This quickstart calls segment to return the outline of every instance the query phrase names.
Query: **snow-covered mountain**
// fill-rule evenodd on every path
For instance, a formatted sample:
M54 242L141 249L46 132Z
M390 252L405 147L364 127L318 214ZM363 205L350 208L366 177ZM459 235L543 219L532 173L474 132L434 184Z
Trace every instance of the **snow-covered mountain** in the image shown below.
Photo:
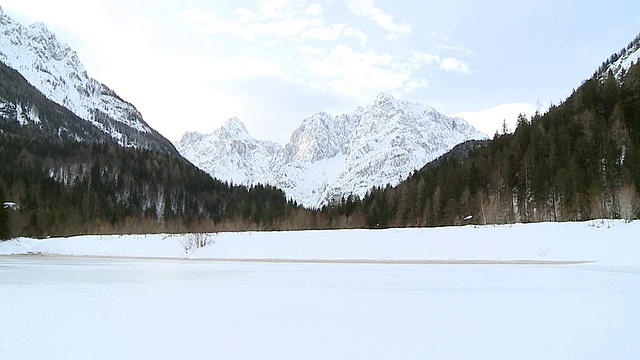
M208 135L195 132L186 132L180 141L181 151L190 156L189 160L195 164L197 158L200 169L209 169L209 173L216 178L238 184L253 184L257 183L270 184L274 182L273 175L269 167L272 160L281 149L280 145L273 142L257 140L250 135L243 124L236 118L231 118L220 128Z
M335 116L320 112L303 120L302 124L293 132L288 143L283 147L275 143L254 139L238 119L232 118L213 134L186 133L176 145L179 152L194 164L218 179L249 185L260 183L279 187L290 197L306 207L315 208L350 195L362 196L374 186L396 185L425 164L443 154L465 140L486 138L485 134L479 132L462 119L449 117L438 112L429 106L396 99L387 93L380 93L372 105L356 108L352 113Z
M12 20L0 7L0 61L19 72L27 81L41 92L49 99L66 108L93 126L108 134L123 146L138 147L175 153L175 149L170 142L146 124L138 110L131 104L122 99L108 87L89 77L77 55L68 45L57 40L56 36L41 23L35 23L26 27ZM37 109L30 108L28 104L14 104L0 98L0 104L3 108L14 107L20 113L32 113L32 122L38 122Z

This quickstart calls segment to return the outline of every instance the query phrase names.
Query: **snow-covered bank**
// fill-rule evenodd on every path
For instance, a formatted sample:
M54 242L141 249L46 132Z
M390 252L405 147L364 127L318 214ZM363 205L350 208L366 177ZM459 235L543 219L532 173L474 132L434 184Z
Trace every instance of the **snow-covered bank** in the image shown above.
M184 245L194 235L151 235L83 236L39 240L22 238L0 243L0 255L40 253L50 255L95 256L216 259L375 260L431 260L562 261L594 261L604 265L640 266L640 222L626 223L619 221L602 220L572 223L545 223L496 226L477 226L372 230L301 231L293 232L255 232L211 234L212 244L192 251L186 251Z

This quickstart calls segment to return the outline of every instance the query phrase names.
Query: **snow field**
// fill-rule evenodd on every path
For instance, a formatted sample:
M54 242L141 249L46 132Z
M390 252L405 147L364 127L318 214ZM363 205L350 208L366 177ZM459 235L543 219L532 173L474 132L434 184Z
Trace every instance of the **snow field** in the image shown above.
M352 230L226 233L210 234L212 245L186 252L183 245L194 235L143 235L83 236L39 240L22 238L0 243L0 254L20 254L35 253L51 255L178 258L201 259L264 259L367 260L418 260L575 261L593 261L599 264L640 265L640 222L626 223L622 221L599 220L590 222L522 224L498 226L477 226L372 230Z

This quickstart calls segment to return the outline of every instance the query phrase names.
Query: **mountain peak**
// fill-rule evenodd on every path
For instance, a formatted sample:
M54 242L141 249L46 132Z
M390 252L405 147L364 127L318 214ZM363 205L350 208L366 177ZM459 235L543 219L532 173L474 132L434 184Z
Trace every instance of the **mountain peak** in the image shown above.
M35 22L29 26L28 29L33 32L37 32L45 34L49 36L53 36L53 32L52 34L45 25L44 23L40 22Z
M26 33L27 37L35 40L42 43L43 42L48 45L52 45L58 48L69 48L68 45L59 41L53 32L52 32L46 27L44 23L40 22L35 22L28 27Z
M388 93L383 92L379 93L370 109L374 111L379 111L388 112L395 111L402 108L406 107L408 103L403 100L398 100Z
M387 103L392 102L396 102L396 100L391 94L384 92L380 92L377 96L375 100L374 105Z
M248 132L244 124L236 117L230 117L221 127L221 129L227 132L235 134L244 133L248 134Z

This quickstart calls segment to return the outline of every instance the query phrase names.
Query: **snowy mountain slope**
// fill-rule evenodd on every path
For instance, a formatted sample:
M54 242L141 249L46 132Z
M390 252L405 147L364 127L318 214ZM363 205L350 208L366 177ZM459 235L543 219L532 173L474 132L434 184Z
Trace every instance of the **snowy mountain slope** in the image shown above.
M26 27L14 21L0 7L0 61L19 72L27 81L41 92L49 99L66 108L95 127L108 134L123 146L138 147L176 153L172 144L144 122L142 116L134 106L120 98L108 87L89 77L77 55L68 45L57 40L56 36L41 23L36 23Z
M439 113L429 106L396 99L388 94L380 93L372 105L356 108L353 112L334 117L322 111L303 120L302 124L293 132L288 143L283 147L251 137L237 119L231 119L220 129L211 134L187 133L176 145L179 152L197 166L220 179L248 185L260 183L274 185L284 190L288 197L307 207L316 208L349 195L363 196L374 186L395 185L409 176L411 172L420 168L460 143L470 139L479 139L487 137L459 118L452 118ZM230 132L229 127L242 129Z
M616 79L620 79L622 76L632 65L637 64L640 59L640 35L638 35L629 45L618 54L613 55L608 63L603 66L599 72L599 77L602 81L607 77L609 73L612 73Z
M47 98L29 83L20 73L0 62L0 133L4 133L29 137L43 137L57 140L94 142L98 143L107 142L112 140L110 136L77 116L67 109Z

